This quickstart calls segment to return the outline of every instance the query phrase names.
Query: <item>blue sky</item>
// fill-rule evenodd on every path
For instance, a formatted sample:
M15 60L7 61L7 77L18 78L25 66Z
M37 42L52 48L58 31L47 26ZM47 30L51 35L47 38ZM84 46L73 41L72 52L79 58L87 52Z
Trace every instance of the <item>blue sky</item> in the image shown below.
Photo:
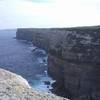
M0 28L2 29L9 28L26 27L66 27L81 26L96 25L100 25L100 0L0 0Z

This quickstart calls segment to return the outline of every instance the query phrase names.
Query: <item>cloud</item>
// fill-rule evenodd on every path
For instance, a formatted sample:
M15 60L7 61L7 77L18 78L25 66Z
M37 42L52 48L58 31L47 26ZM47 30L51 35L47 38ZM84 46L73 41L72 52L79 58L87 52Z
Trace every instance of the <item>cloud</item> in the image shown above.
M51 0L26 0L29 1L37 3L47 3L53 1Z
M49 0L42 0L42 2L39 0L38 1L37 3L36 0L4 0L0 1L0 28L7 28L24 27L63 27L78 26L91 25L95 25L100 24L100 10L98 9L99 7L100 1L98 0L51 0L53 1Z

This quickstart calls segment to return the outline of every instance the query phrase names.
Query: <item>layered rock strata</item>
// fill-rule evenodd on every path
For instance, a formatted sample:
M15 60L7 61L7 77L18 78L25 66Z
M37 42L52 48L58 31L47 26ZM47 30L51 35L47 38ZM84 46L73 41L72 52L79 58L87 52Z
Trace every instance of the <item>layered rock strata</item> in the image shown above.
M98 26L94 26L92 27L83 27L71 28L53 29L33 29L32 33L33 35L33 44L34 44L39 47L45 49L48 53L48 73L58 81L61 86L65 87L66 93L66 95L69 95L72 100L99 100L100 98L100 55L100 27ZM27 31L25 30L24 30L25 32Z

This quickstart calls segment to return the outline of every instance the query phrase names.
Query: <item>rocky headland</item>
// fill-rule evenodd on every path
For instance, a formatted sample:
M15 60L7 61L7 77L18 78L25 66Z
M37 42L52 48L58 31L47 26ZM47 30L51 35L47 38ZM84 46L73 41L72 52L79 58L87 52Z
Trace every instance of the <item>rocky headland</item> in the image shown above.
M85 27L67 28L62 28L46 29L18 29L16 33L16 37L19 39L23 39L27 40L27 37L26 35L30 36L31 33L31 39L28 39L28 40L32 41L34 45L41 48L46 50L48 54L48 72L53 78L57 80L56 86L55 84L54 87L59 90L61 89L61 92L64 91L64 96L68 97L72 100L100 100L100 26L93 26L89 27ZM30 30L32 31L30 32L29 30ZM24 32L24 36L23 34Z
M8 71L4 70L5 69L0 69L0 100L69 100L67 99L56 96L52 94L46 93L40 93L36 91L31 88L26 80L20 76Z

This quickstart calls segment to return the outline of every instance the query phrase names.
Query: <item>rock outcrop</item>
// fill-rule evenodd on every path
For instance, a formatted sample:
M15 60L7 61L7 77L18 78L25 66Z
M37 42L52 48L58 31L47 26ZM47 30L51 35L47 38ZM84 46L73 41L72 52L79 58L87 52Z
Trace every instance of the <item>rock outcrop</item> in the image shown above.
M48 52L48 73L57 80L58 83L64 87L66 91L66 95L72 99L73 100L100 100L100 57L100 27L98 26L94 26L92 27L85 27L71 28L53 29L33 29L33 33L32 31L33 37L33 44L44 49ZM20 30L22 29L17 29Z
M10 72L3 69L0 69L0 100L67 100L69 99L61 98L52 94L44 93L45 94L37 92L33 90L32 89L27 82L27 81L20 76Z

